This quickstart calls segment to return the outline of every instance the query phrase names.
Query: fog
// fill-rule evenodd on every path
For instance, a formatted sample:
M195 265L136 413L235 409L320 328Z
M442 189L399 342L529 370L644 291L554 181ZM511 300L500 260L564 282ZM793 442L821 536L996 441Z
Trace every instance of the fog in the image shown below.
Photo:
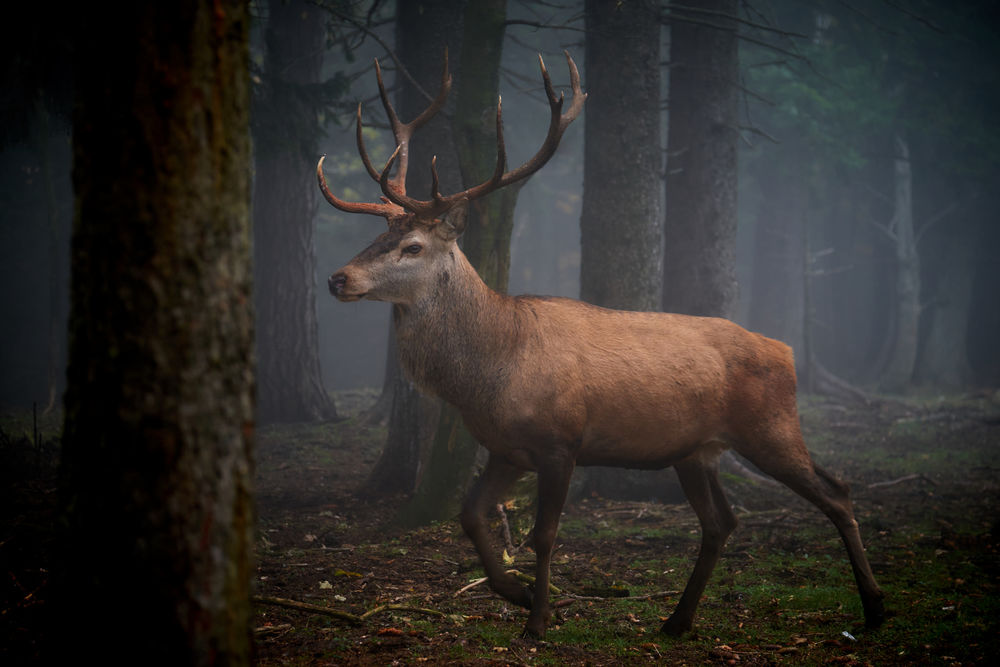
M997 308L997 133L991 122L997 109L997 51L982 23L939 7L926 7L926 17L872 2L871 12L817 4L809 8L779 6L767 20L796 36L747 28L741 51L740 189L736 265L741 292L735 320L791 343L802 357L802 321L808 321L812 354L825 367L853 384L876 387L894 338L898 274L892 239L894 184L892 131L905 132L911 157L912 213L919 259L919 356L907 387L934 392L1000 385L1000 315ZM69 232L72 213L69 120L57 114L35 115L28 132L7 134L0 157L3 216L0 224L1 400L4 404L48 403L52 362L64 364ZM563 138L556 156L520 190L512 239L509 292L579 296L584 113ZM381 219L343 214L321 202L316 218L316 298L323 379L330 390L381 386L390 314L385 303L337 303L326 291L326 277L368 244L383 229ZM562 49L575 56L587 88L581 8L511 3L501 82L509 164L517 164L537 149L548 123L535 54L542 53L558 87L567 85ZM394 26L387 21L348 48L336 43L325 53L325 73L345 75L351 85L334 104L339 112L319 143L330 164L338 164L336 187L354 197L374 201L379 191L356 160L352 115L357 101L364 102L366 123L381 125L368 144L377 165L388 156L389 142L370 64L376 56L385 63L388 85L397 86L397 74L383 46L393 44ZM789 229L796 229L794 244L807 244L806 269L788 274ZM768 295L787 302L782 320L801 320L796 327L775 319ZM664 109L668 104L669 67L664 67ZM824 40L837 43L837 49L813 49ZM898 80L902 94L885 88L891 80ZM669 36L663 28L664 64ZM661 209L670 216L670 201L661 201Z

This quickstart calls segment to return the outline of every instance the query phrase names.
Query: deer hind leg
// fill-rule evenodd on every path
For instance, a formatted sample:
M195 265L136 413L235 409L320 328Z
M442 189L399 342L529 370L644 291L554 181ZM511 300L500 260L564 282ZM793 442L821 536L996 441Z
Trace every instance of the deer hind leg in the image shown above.
M718 480L718 457L709 460L691 459L675 465L683 491L697 514L702 530L702 539L698 559L677 606L660 630L669 635L678 636L691 629L696 608L709 578L716 565L728 537L736 527L737 520Z
M882 592L879 588L865 552L847 485L812 462L807 452L805 465L787 468L770 464L759 467L820 509L835 525L847 550L865 615L865 625L871 628L878 628L886 618L882 600Z
M491 589L514 604L531 609L532 596L531 591L506 572L493 547L487 520L488 512L493 509L503 493L516 481L523 471L491 455L484 470L464 502L460 517L463 530L473 543L486 572Z
M790 446L778 447L771 446L760 455L749 459L759 468L787 486L820 509L835 525L846 548L861 599L867 626L871 628L879 627L884 620L883 595L876 582L866 555L851 502L847 485L813 463L796 428L793 436L780 440Z

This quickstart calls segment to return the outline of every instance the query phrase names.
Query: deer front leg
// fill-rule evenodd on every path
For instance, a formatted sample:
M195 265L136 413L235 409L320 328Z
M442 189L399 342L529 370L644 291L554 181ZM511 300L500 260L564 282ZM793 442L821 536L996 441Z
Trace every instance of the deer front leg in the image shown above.
M540 639L544 638L546 626L551 615L549 600L550 563L558 527L559 519L564 505L574 464L571 460L553 459L538 467L538 504L534 535L536 562L534 593L528 619L524 631L524 635Z
M530 608L532 602L531 591L506 572L499 559L492 543L487 525L487 514L496 504L503 493L516 481L523 471L491 454L485 468L464 502L460 517L463 530L473 543L479 556L487 575L491 589L509 601L525 608Z
M737 520L725 496L718 479L717 459L710 461L691 460L679 463L675 466L682 488L695 511L701 524L702 538L699 554L694 568L677 606L660 630L666 634L678 636L692 629L696 607L728 537L735 528Z

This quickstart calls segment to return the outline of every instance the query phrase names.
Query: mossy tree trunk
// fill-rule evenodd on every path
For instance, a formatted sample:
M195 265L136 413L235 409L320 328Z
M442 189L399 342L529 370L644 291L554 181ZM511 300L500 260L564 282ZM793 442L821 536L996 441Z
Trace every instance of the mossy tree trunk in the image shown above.
M89 654L104 663L171 665L249 664L251 660L250 601L254 523L251 488L254 387L249 215L250 183L248 6L243 2L194 2L121 4L112 23L88 6L80 9L78 35L73 175L77 204L72 243L70 341L61 478L66 524L53 593L58 634L50 650L67 663Z
M401 120L408 123L427 107L440 87L444 48L448 48L450 67L453 74L460 65L460 47L462 35L462 4L449 0L423 0L419 2L401 2L397 9L396 38L397 54L409 73L420 85L422 92L400 73L395 74L397 89L395 108ZM364 493L372 497L412 492L415 488L421 454L434 431L441 402L422 395L400 369L394 342L390 340L383 392L382 405L389 406L387 442L365 486ZM412 137L407 178L407 194L422 199L429 199L431 188L430 160L436 155L442 191L446 193L460 190L458 162L448 118L453 112L455 101L449 100L444 109ZM393 324L389 337L396 336Z
M499 91L499 76L506 15L506 0L482 0L468 3L464 16L462 47L456 85L456 102L453 129L461 167L462 187L470 187L489 179L496 167L496 144L495 123L483 121L494 118ZM442 409L425 468L413 498L400 517L404 524L420 525L454 516L472 478L479 445L466 429L458 412L446 404ZM488 285L499 292L506 292L509 273L511 234L518 187L510 186L469 205L466 231L463 237L463 251Z

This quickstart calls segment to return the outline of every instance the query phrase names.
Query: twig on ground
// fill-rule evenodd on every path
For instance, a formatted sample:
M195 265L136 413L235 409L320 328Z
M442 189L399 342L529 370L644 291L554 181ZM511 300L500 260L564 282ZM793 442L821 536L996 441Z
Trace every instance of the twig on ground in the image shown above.
M293 600L282 598L262 596L256 596L252 599L257 603L283 607L299 611L330 616L336 618L355 624L360 624L362 621L362 617L351 613L316 605L300 602Z
M868 485L868 489L883 488L909 481L918 480L923 480L933 485L937 485L937 482L921 473L916 473L890 480L872 483Z
M386 611L403 611L411 613L418 613L446 618L448 615L443 612L433 609L396 604L386 604L377 606L360 615L320 606L288 599L264 596L254 596L254 602L287 608L299 611L329 616L355 624L362 624L373 616Z
M516 549L513 544L508 520L502 503L498 503L496 507L501 520L502 529L504 542L507 553L511 556L515 556Z
M488 581L488 577L482 577L471 582L457 591L453 596L456 597L466 592L479 585Z

